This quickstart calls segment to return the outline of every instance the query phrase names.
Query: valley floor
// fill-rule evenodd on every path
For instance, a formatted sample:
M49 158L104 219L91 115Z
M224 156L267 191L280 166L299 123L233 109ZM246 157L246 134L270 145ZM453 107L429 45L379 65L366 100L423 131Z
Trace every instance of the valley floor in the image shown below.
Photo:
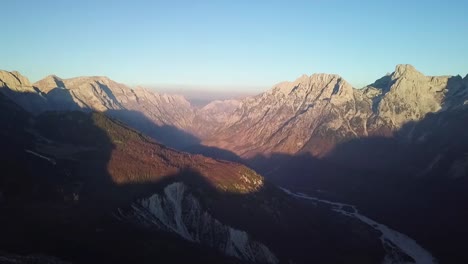
M295 193L289 190L283 188L283 191L294 197L312 201L330 206L330 209L341 214L347 216L357 219L382 233L381 238L382 244L387 253L384 262L385 264L390 263L404 263L427 264L436 264L437 262L430 252L429 252L419 245L416 241L405 235L373 220L364 215L360 214L354 205L352 205L341 203L333 202L309 196L303 193Z

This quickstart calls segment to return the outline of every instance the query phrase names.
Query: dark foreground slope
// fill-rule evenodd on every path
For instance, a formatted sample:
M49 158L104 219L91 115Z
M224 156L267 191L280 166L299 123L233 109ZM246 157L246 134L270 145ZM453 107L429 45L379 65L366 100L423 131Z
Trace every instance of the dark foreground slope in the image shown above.
M443 263L464 263L468 261L467 248L465 241L468 234L466 223L468 219L468 135L465 130L468 123L468 110L464 108L452 111L427 115L422 121L408 123L390 137L372 137L350 140L335 147L327 157L317 158L307 153L293 156L277 154L269 157L258 157L252 162L257 165L256 169L272 181L295 190L337 201L344 201L357 205L365 214L398 230L415 239L428 249Z
M51 112L33 117L3 96L0 99L0 116L2 124L1 150L0 211L0 247L5 255L32 255L51 256L75 263L177 263L203 262L208 263L312 263L380 263L384 257L384 251L378 239L379 234L359 222L322 208L293 200L282 191L264 181L262 177L246 167L238 164L175 151L157 143L101 113L63 112Z
M300 77L296 81L278 84L271 90L256 97L245 99L239 108L230 117L225 127L210 139L205 139L204 144L229 150L244 158L245 162L276 184L323 198L357 205L365 214L409 235L431 251L443 263L468 263L467 245L465 241L468 234L468 191L468 134L466 130L468 123L468 76L426 76L410 65L398 65L394 71L362 89L354 89L339 76L322 74ZM214 152L200 150L199 153L210 155Z

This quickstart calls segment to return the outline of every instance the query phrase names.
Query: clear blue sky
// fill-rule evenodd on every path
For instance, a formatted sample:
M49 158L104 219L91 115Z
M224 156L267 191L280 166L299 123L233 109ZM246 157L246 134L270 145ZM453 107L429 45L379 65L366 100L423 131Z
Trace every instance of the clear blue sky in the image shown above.
M468 74L468 1L420 1L416 0L366 1L309 0L305 1L240 1L168 0L164 1L74 0L9 0L1 3L2 23L0 50L0 69L18 70L34 81L52 73L65 78L84 75L105 75L115 80L132 85L168 84L247 89L254 87L269 87L280 81L293 80L302 74L310 74L315 72L338 73L356 86L362 86L393 70L397 63L410 63L426 75Z

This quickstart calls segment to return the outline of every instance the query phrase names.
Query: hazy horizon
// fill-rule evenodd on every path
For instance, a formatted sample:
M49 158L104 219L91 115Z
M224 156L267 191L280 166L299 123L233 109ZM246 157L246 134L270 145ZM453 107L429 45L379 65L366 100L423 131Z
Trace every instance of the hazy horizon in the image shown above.
M202 107L210 102L218 100L241 99L249 96L253 96L263 92L267 89L263 89L263 87L251 87L251 90L236 90L235 87L221 87L214 86L208 87L204 86L176 85L162 84L164 85L157 85L141 86L145 88L154 90L161 93L174 94L181 95L185 97L193 106L198 107Z

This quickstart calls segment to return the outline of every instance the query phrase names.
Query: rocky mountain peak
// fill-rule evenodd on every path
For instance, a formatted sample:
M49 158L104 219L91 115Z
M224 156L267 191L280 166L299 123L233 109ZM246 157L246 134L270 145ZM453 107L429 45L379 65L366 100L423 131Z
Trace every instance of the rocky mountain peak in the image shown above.
M18 72L16 71L12 71L12 72L0 70L0 87L9 87L9 88L18 92L34 92L34 90L29 80Z
M51 75L36 83L30 89L35 90L36 109L44 110L73 110L82 109L106 112L112 116L137 128L170 146L177 147L183 145L166 140L175 132L169 128L183 131L180 136L190 145L200 139L204 144L227 149L239 155L246 156L258 153L271 153L275 152L290 153L311 149L318 155L327 151L338 142L354 137L382 134L388 135L410 121L416 121L424 118L426 114L458 107L465 107L468 96L468 74L465 78L445 76L425 76L408 63L395 66L395 71L382 77L364 89L356 89L339 75L335 74L316 73L311 75L303 75L293 81L279 83L270 90L262 94L241 100L215 101L200 109L195 109L183 96L159 93L153 90L139 87L132 88L102 76L81 77L64 79ZM8 80L8 87L12 88L29 82L17 73L1 72L0 81ZM30 110L32 104L30 99L22 101L17 98L16 102ZM66 89L53 89L61 86ZM169 136L161 138L163 134ZM198 139L190 136L195 135Z
M46 100L41 92L37 88L33 87L28 79L16 71L9 72L0 70L0 92L28 111L35 114L47 109L47 104Z
M65 88L65 84L64 84L62 79L59 77L55 75L50 75L40 80L33 84L34 87L36 87L41 91L45 93L47 93L51 91L53 89L58 87L59 88Z
M409 64L400 64L395 67L395 70L393 74L393 78L397 78L404 77L404 76L411 77L424 76L422 73L417 70L416 69L415 67Z
M319 73L314 73L308 78L311 80L317 82L325 82L330 81L334 79L342 79L342 77L341 76L337 74Z
M228 121L211 137L203 140L204 144L228 149L243 157L247 157L260 153L296 153L300 151L309 151L315 155L324 155L338 143L354 137L377 135L390 135L409 122L421 120L428 114L464 106L468 100L468 77L434 76L426 76L407 63L396 66L393 72L382 77L364 89L355 89L339 75L321 73L301 76L294 81L279 83L269 91L259 96L244 99L239 107L229 115Z
M81 77L77 77L69 79L66 80L66 84L68 89L81 89L87 86L97 84L103 84L108 86L112 83L116 83L113 81L105 76L83 76Z
M298 78L292 82L283 82L276 85L275 84L274 88L268 93L280 96L292 97L296 97L303 98L309 95L314 96L325 97L329 98L333 95L338 94L346 95L344 94L352 94L352 86L344 80L341 76L335 74L315 73L309 76L305 74Z
M342 121L340 116L355 112L353 87L340 76L335 74L318 73L309 76L303 75L294 81L279 83L270 90L260 95L244 99L236 110L231 113L225 123L210 137L203 141L204 144L228 149L243 157L251 157L258 153L272 153L276 152L287 153L295 153L309 143L311 135L322 133L327 133L323 125L326 120L340 117L339 121L330 125L331 129L337 130L350 125ZM237 132L245 130L242 134Z
M420 79L426 77L422 73L416 70L415 67L409 64L400 64L396 66L394 72L388 73L384 76L378 79L373 83L367 86L366 89L372 88L376 88L380 90L384 93L388 92L395 82L400 79Z
M383 93L379 96L374 98L374 105L378 111L379 117L395 129L402 127L405 123L422 119L429 113L433 113L451 108L455 108L462 104L467 95L464 89L463 79L459 76L427 76L416 70L413 66L406 64L396 65L395 71L391 75L381 78L372 85L378 88L382 88Z
M105 76L84 76L67 79L63 79L55 75L50 75L34 83L34 86L40 90L46 93L50 91L55 88L63 88L72 90L75 89L83 89L89 85L102 84L109 85L110 83L114 83L112 80Z

